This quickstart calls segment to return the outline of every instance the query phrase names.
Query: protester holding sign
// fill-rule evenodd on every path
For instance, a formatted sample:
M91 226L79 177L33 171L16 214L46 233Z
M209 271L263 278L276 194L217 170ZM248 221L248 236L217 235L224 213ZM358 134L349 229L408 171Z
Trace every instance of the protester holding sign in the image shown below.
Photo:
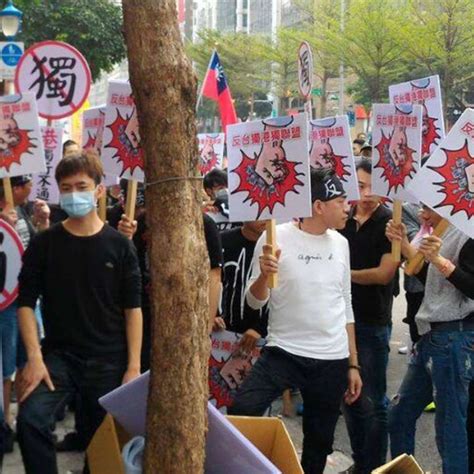
M474 380L474 370L471 363L474 348L474 241L455 227L450 227L442 239L433 235L425 237L418 248L427 263L418 276L425 284L425 297L415 318L421 338L416 345L415 351L398 393L393 402L390 410L389 423L392 456L414 452L416 421L427 404L434 398L436 405L436 438L443 465L443 473L468 473L468 455L466 422L469 397L469 383ZM417 251L408 241L406 227L389 222L387 226L387 238L401 241L403 256L411 259ZM431 209L424 205L423 218L434 228L443 218Z
M348 239L350 248L352 289L352 303L354 311L356 338L364 385L361 398L353 405L345 407L344 412L351 441L356 472L368 473L385 463L387 443L386 373L388 361L392 303L393 299L393 279L398 266L391 260L391 246L385 235L385 225L391 216L391 212L381 204L381 199L372 194L371 179L372 165L370 160L363 159L356 165L361 199L355 203L342 234Z
M344 227L347 217L345 192L339 179L325 170L311 172L311 194L313 217L277 226L276 238L278 247L277 255L273 257L262 235L256 246L252 275L246 294L248 304L255 309L260 309L268 302L269 308L268 342L256 364L238 392L233 406L228 412L237 415L262 415L271 402L287 388L296 387L300 388L304 403L303 426L304 434L302 464L306 473L323 473L327 456L331 453L335 426L339 415L339 407L345 392L346 403L353 403L359 396L362 384L360 379L353 327L353 316L351 302L349 248L346 240L332 229ZM279 273L279 285L270 292L268 286L268 275Z
M0 217L14 227L22 244L22 248L26 248L37 231L49 228L49 208L44 201L37 199L31 207L28 202L32 187L32 179L30 175L24 175L11 178L12 191L14 208L9 212L0 212ZM10 415L10 405L13 375L17 369L21 367L21 357L17 355L22 353L21 341L18 342L17 305L15 300L0 311L0 327L3 356L3 392L5 419L7 430L5 434L4 445L5 452L13 451L14 434L11 428L12 422ZM3 187L0 186L0 209L9 209L4 200ZM41 319L38 312L39 323L41 325Z
M140 305L141 282L136 254L129 241L100 220L96 211L96 200L104 191L100 183L103 171L98 159L90 154L76 154L63 158L56 170L56 179L59 185L61 206L69 215L68 219L39 234L31 243L24 257L24 264L19 279L18 315L21 334L29 357L19 384L18 436L26 473L57 473L56 457L51 428L54 423L55 412L76 392L81 392L86 437L89 441L106 414L96 401L101 395L139 375L142 320ZM45 325L45 338L40 349L33 310L40 295L43 299L43 317Z

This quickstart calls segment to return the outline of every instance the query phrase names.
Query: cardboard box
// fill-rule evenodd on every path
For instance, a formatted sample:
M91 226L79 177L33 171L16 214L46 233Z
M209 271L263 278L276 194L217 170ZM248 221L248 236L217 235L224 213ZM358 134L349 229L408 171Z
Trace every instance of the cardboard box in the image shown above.
M274 418L244 417L230 416L226 418L275 465L283 474L303 474L295 448L283 423L280 419ZM121 453L123 445L131 438L109 413L94 436L87 450L87 455L91 474L125 474Z
M303 472L295 448L283 422L277 418L267 418L228 416L226 418L252 443L276 466L280 469L283 474L303 474Z
M403 454L382 466L372 471L372 474L424 474L424 472L416 461L414 457L407 454Z

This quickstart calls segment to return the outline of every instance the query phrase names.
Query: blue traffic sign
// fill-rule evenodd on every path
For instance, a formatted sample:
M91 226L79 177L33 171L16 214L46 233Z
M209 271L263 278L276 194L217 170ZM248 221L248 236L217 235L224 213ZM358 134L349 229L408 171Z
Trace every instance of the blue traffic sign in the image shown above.
M8 66L13 67L17 65L23 53L22 48L15 43L8 43L1 49L1 58L4 63Z

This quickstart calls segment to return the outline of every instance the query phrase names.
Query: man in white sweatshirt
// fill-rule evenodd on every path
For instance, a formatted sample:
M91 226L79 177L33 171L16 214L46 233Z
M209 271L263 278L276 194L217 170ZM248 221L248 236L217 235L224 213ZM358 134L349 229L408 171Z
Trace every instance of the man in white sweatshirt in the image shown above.
M311 190L314 215L297 223L292 222L277 226L277 256L271 256L271 247L265 244L265 234L260 238L255 249L252 274L246 293L247 303L256 310L269 303L268 342L256 364L238 392L233 406L229 410L229 414L260 416L274 400L287 388L296 387L300 389L304 401L303 430L304 434L302 464L305 474L323 473L327 455L331 453L335 428L343 396L347 404L358 399L362 385L360 377L354 333L354 322L352 310L349 249L347 240L334 230L344 227L349 214L342 185L336 176L324 170L311 172ZM268 276L278 272L278 288L268 290Z

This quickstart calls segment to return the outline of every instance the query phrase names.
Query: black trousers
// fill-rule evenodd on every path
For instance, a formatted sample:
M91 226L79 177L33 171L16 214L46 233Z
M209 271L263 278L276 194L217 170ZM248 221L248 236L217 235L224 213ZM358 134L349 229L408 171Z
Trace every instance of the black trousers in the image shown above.
M26 473L31 474L58 474L55 447L52 436L52 432L56 419L56 411L63 409L67 402L75 393L79 393L82 401L81 412L86 446L90 441L103 420L105 412L98 402L99 398L120 385L126 368L126 363L100 358L83 358L69 352L57 351L45 355L45 362L55 388L52 392L42 382L20 406L17 421L17 434Z
M234 415L261 416L272 402L288 388L295 387L300 389L304 404L303 421L303 443L302 466L306 474L319 474L323 472L326 462L327 455L331 453L335 428L343 395L347 387L347 373L348 359L332 360L322 360L297 356L275 347L267 347L262 350L262 354L246 379L238 390L233 406L228 409L228 413Z

